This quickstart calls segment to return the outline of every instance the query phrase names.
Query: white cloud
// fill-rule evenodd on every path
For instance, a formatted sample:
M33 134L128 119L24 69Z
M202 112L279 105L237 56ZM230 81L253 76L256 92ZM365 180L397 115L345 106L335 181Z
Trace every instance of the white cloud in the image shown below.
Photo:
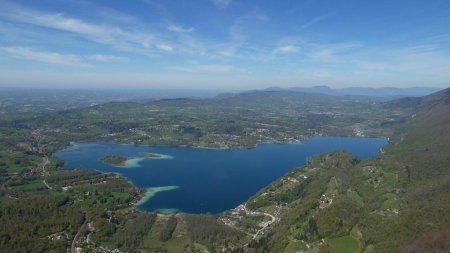
M82 60L85 59L90 61L103 62L126 62L130 60L126 57L122 57L111 55L107 55L97 54L86 56L80 56L72 54L63 54L52 52L43 51L39 51L34 49L23 47L3 47L2 50L12 57L29 60L42 62L47 63L60 65L77 66L92 66Z
M218 51L218 54L226 57L237 57L237 48L233 46L228 46L223 49Z
M250 25L256 21L267 21L268 19L267 15L262 11L258 9L256 9L245 15L239 17L235 19L230 28L229 32L234 42L241 43L247 40L247 38L251 32L251 30Z
M190 66L184 66L172 67L172 69L184 72L195 73L202 73L206 72L211 73L225 73L230 72L233 68L232 66L228 65L204 64L206 65L194 64Z
M47 52L34 50L29 48L21 47L5 47L1 49L10 55L14 57L19 58L36 61L48 63L61 65L84 66L89 66L82 62L79 56L71 54L62 54L51 52Z
M310 59L317 61L328 62L338 62L343 60L342 54L350 52L361 47L361 43L352 42L348 42L350 43L341 43L329 45L315 45L314 47L308 55Z
M167 44L158 44L157 47L158 48L163 51L170 52L174 51L173 50L173 47Z
M220 8L225 8L232 3L232 0L212 0L213 4Z
M125 30L120 27L91 23L76 18L68 17L60 13L52 14L42 12L28 9L24 7L13 5L1 6L7 9L0 13L0 16L17 22L29 24L43 28L59 30L63 32L75 34L85 39L98 43L112 46L117 49L124 51L147 53L152 53L151 49L157 49L157 44L163 43L155 34L139 29L128 28Z
M94 54L94 55L87 56L86 58L89 60L101 62L128 62L129 60L129 59L125 57L121 57L112 55Z
M31 30L27 28L23 24L34 26L36 33L30 34L16 40L21 40L29 46L34 42L40 43L50 37L55 44L67 45L66 43L78 44L90 41L102 45L110 46L112 50L149 56L175 52L179 55L215 59L243 56L247 57L270 54L271 52L252 43L246 43L249 30L245 23L257 20L266 20L267 18L261 11L257 10L236 19L230 29L230 39L219 41L196 37L194 27L171 24L165 25L165 31L158 30L159 26L152 30L145 23L141 23L136 19L126 19L122 25L119 18L113 24L93 19L85 19L61 13L51 13L29 8L12 2L0 2L0 17L15 25L9 28L8 34L17 34L22 35L24 30ZM217 1L218 5L225 6L231 3L231 1ZM176 37L171 32L181 35ZM0 31L2 25L0 21Z
M378 60L364 59L356 62L360 68L365 71L383 71L387 73L398 73L398 76L411 76L415 77L420 76L425 76L430 80L437 78L447 79L450 72L450 55L440 49L435 45L419 45L417 46L409 47L401 49L383 50L376 52ZM375 58L374 56L370 58Z
M168 30L173 32L180 33L189 33L195 31L195 28L193 27L186 27L186 28L181 26L175 25L171 25L167 27Z
M267 21L268 19L267 15L263 11L256 9L244 15L237 17L232 24L229 29L230 41L219 44L215 46L215 52L218 56L239 58L240 57L252 58L254 59L259 58L263 55L272 53L265 48L260 46L259 43L255 43L251 40L255 37L252 35L255 25L260 25L259 23L262 21Z
M277 48L276 47L273 51L274 54L279 54L283 55L294 54L299 52L301 48L297 46L293 45L284 45L286 46L281 46Z
M311 26L315 25L315 24L327 19L330 17L330 14L323 14L325 15L321 15L314 18L301 26L300 27L301 30L303 30L310 27Z

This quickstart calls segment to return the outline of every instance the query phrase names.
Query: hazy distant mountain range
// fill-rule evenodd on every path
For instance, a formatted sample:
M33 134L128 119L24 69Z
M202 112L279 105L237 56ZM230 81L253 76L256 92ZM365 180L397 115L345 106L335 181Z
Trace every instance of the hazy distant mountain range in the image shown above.
M291 87L289 88L271 87L264 90L269 91L292 91L310 93L316 93L341 96L342 95L362 96L383 97L388 97L393 98L423 96L428 95L437 91L441 88L429 87L418 87L404 88L384 87L378 88L356 87L339 88L335 89L327 86L314 86L312 87Z
M315 86L313 87L292 87L288 88L272 87L261 90L240 91L214 90L191 90L187 89L183 90L145 89L57 89L15 88L4 88L0 87L0 112L44 112L64 110L83 107L115 101L128 101L141 102L164 99L187 98L223 98L242 94L258 92L272 92L277 91L292 92L311 93L327 95L360 97L365 100L370 99L376 101L384 101L408 97L419 97L428 95L439 90L439 88L422 87L404 88L395 88L391 87L377 88L350 87L346 88L334 89L327 86Z

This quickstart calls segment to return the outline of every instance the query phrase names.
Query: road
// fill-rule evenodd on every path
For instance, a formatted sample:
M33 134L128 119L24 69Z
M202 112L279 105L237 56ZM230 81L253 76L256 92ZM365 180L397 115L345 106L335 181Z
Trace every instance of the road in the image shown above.
M81 236L83 229L84 231L88 221L86 217L85 218L84 223L82 225L79 229L72 242L71 246L70 253L77 253L76 248L76 244L79 239L80 235Z
M262 215L270 217L272 219L269 221L267 221L260 223L261 228L258 230L256 232L253 236L253 240L254 239L263 231L270 225L277 221L278 219L278 218L271 214L263 212L253 211L248 210L245 204L243 206L243 211L244 209L247 215L256 216Z
M53 188L47 183L46 179L50 174L47 170L46 168L49 163L50 163L48 158L49 157L45 156L42 158L43 160L41 164L40 163L42 175L44 179L43 178L43 183L45 184L48 189L53 190Z

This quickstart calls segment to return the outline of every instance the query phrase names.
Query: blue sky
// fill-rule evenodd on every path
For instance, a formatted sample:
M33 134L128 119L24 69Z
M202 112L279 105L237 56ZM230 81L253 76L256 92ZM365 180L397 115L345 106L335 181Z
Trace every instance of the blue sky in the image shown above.
M325 1L317 0L160 0L110 1L64 0L16 1L0 0L0 86L17 87L98 87L187 89L249 89L273 86L285 87L323 85L334 87L361 86L381 87L388 86L402 87L419 86L450 87L450 0L372 0Z

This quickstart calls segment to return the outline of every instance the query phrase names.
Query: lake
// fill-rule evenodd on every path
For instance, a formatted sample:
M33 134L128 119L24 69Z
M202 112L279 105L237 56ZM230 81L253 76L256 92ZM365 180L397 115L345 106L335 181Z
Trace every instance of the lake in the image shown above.
M153 194L147 196L146 201L140 201L139 208L143 210L162 212L212 213L216 214L235 207L244 202L262 188L296 167L304 165L309 157L325 152L341 150L346 150L360 159L365 159L378 155L379 148L387 144L387 140L383 138L335 137L313 137L298 143L292 144L267 144L259 145L254 148L213 149L184 147L165 147L117 144L110 142L85 142L75 143L69 148L56 152L54 155L63 160L65 168L92 168L100 171L120 173L138 187L143 188L153 188ZM105 163L99 159L109 155L118 155L136 158L128 162L126 167L119 168ZM144 153L160 154L150 158L143 158Z

